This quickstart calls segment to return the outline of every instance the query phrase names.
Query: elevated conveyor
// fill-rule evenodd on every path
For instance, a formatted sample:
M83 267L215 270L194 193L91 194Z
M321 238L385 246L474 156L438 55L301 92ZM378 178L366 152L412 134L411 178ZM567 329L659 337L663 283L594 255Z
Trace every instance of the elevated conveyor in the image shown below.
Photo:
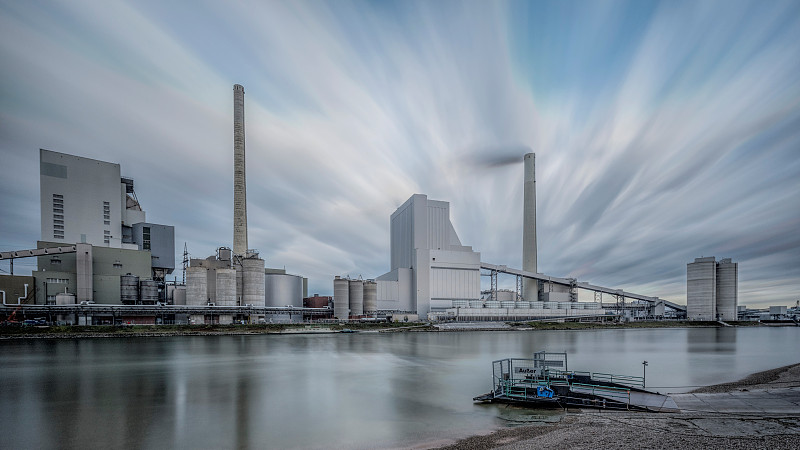
M677 311L686 312L686 306L667 301L656 297L642 295L622 290L599 286L584 282L579 282L575 280L567 278L555 277L539 273L529 272L508 267L504 265L497 265L481 262L481 268L486 270L529 278L564 286L571 287L618 296L628 299L644 301L651 303L663 302L665 306Z

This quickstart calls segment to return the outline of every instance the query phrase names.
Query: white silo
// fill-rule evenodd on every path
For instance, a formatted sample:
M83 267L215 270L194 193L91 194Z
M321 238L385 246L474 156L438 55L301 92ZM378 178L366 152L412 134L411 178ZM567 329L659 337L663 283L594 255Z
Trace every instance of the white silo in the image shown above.
M349 280L336 276L334 280L334 317L338 319L345 320L349 318Z
M374 314L377 310L377 283L373 280L366 280L363 285L363 310L364 314Z
M207 268L199 266L191 266L186 269L186 305L196 306L205 305L208 303L207 283Z

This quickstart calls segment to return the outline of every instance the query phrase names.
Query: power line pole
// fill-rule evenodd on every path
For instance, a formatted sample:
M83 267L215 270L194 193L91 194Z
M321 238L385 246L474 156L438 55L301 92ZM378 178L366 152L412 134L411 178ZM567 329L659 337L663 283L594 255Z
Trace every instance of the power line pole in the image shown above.
M185 241L184 248L182 266L182 284L185 285L186 281L185 282L186 271L188 266L189 260L189 256L188 251L187 244Z

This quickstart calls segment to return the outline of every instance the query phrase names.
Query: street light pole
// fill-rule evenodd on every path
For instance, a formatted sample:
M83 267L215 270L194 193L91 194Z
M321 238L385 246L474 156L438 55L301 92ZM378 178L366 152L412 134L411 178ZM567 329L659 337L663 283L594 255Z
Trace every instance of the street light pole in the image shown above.
M647 362L646 360L642 362L643 366L643 388L646 387L646 368L648 365L648 360Z

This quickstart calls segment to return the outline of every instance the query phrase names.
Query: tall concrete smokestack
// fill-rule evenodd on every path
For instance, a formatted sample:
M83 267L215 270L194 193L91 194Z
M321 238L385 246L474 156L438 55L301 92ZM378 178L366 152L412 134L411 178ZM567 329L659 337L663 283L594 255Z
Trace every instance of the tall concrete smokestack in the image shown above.
M237 83L234 87L234 225L233 248L234 254L245 255L248 249L247 232L246 172L245 161L245 134L244 111L244 87Z
M535 175L535 153L529 153L524 155L524 202L523 235L523 258L522 267L524 271L537 273L537 247L536 224L536 198ZM526 301L538 301L538 284L537 280L524 278L523 281L523 296Z

